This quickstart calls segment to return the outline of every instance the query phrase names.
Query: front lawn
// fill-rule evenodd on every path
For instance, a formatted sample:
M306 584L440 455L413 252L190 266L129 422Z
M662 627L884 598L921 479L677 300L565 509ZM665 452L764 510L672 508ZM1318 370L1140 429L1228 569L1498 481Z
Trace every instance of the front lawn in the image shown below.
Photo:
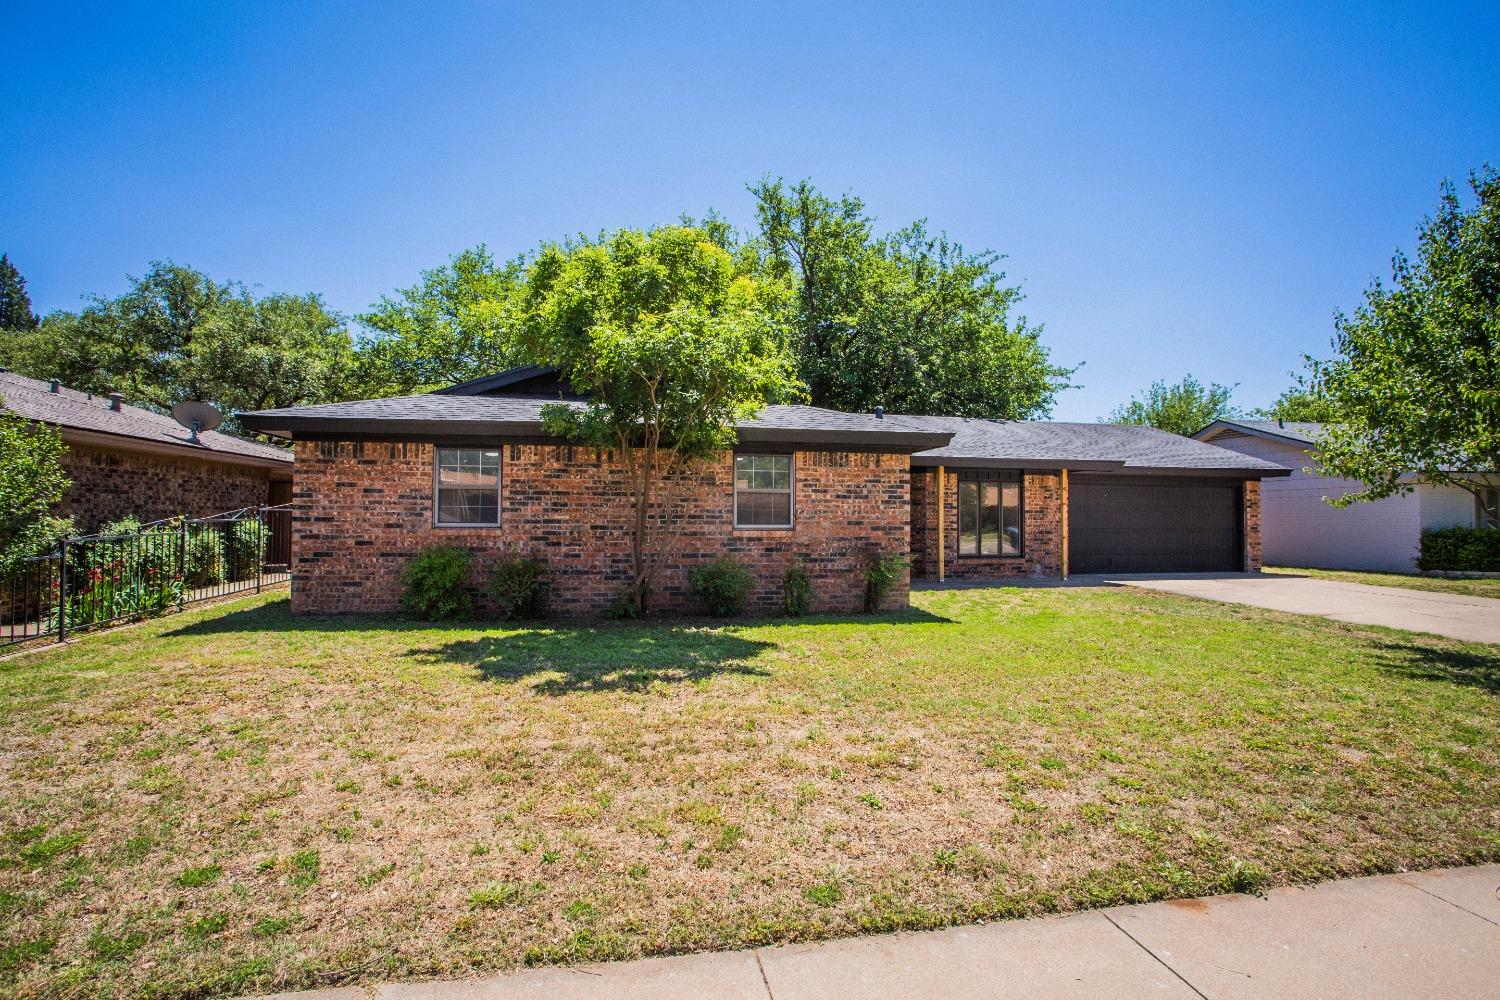
M251 598L0 663L0 994L197 996L419 977L947 924L1380 871L1500 859L1500 649L1121 588L920 592L910 612L873 619L534 629L428 627L399 620L294 620L283 597Z
M1340 582L1392 587L1480 597L1500 598L1500 579L1432 577L1414 574L1384 573L1357 571L1265 567L1265 573L1296 575Z

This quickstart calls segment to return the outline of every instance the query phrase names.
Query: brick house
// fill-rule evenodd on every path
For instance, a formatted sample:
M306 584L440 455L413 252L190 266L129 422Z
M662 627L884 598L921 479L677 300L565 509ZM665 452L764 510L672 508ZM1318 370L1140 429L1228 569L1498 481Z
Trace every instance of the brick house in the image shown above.
M252 506L289 501L293 456L285 449L213 431L200 432L194 442L192 433L164 414L125 404L119 395L100 396L63 387L56 380L42 381L0 370L0 408L24 419L55 426L68 449L61 463L72 484L54 514L73 517L79 532L93 532L102 523L133 515L145 522L181 515L202 516Z
M1057 577L1080 571L1254 570L1259 568L1258 479L1288 472L1279 466L1148 428L846 413L805 406L769 406L737 428L737 447L676 484L690 499L688 513L651 599L658 610L696 611L687 583L693 566L730 554L753 570L752 608L766 613L780 606L782 573L795 559L813 578L816 611L845 612L861 608L867 562L875 553L910 553L916 577ZM496 559L522 553L548 562L557 613L581 617L602 613L629 578L631 504L623 469L610 453L546 436L539 420L543 404L573 398L551 368L516 369L425 395L242 413L245 427L295 441L292 610L301 613L383 612L399 607L399 568L415 553L434 544L460 545L476 553L476 587ZM906 604L909 582L904 578L891 595L892 607Z

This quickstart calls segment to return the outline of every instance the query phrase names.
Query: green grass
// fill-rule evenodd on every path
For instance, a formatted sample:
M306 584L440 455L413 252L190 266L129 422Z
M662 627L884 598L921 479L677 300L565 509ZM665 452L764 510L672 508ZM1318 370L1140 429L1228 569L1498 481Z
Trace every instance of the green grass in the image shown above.
M280 595L187 613L0 664L0 995L206 997L768 943L998 918L1500 858L1500 649L1123 588L958 590L918 593L909 613L757 622L534 627L435 627L394 619L293 619Z
M1296 575L1341 582L1393 587L1434 592L1493 598L1500 598L1500 579L1431 577L1413 574L1381 573L1357 571L1267 567L1265 571L1269 573Z

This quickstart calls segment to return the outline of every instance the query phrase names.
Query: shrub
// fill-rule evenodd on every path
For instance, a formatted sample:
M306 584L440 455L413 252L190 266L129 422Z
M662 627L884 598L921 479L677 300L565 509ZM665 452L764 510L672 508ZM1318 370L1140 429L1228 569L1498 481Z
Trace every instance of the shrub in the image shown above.
M549 591L546 562L537 558L520 556L502 561L495 566L490 577L489 592L501 605L508 616L528 619L540 617L544 609Z
M472 599L465 587L471 570L472 557L468 551L454 546L436 546L424 550L407 562L400 575L404 590L401 600L403 606L420 618L437 621L462 619L472 614Z
M721 617L731 617L742 613L747 602L752 582L749 570L734 557L725 556L708 563L696 569L691 576L691 589L693 594L703 600L710 614Z
M258 518L246 518L234 522L224 534L224 551L227 574L232 580L245 580L256 576L260 571L265 559L268 531Z
M47 520L52 507L62 499L70 483L60 464L67 449L56 430L44 424L35 424L0 411L0 562L9 563L36 553L46 540L37 535L56 534L57 525L39 528L39 523Z
M183 578L188 588L200 588L214 586L225 581L225 554L224 537L218 524L188 526L184 548Z
M644 615L650 588L646 586L637 601L636 584L626 583L617 593L606 612L609 618L618 620L637 619Z
M1442 529L1429 529L1422 532L1418 568L1425 570L1500 572L1500 532L1494 529L1453 527Z
M879 611L892 588L899 579L907 564L907 558L901 553L886 554L876 553L872 557L866 572L866 610L872 612Z
M800 563L794 562L783 574L783 603L785 612L790 616L799 617L809 613L812 601L812 589L810 575Z

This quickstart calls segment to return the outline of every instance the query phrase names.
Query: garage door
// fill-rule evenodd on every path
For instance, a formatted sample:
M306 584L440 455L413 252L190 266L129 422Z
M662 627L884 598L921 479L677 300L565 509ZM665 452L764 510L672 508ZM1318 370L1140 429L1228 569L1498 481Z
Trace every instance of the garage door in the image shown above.
M1240 509L1242 488L1237 481L1095 476L1072 476L1069 493L1069 568L1072 573L1139 572L1209 572L1242 570Z

